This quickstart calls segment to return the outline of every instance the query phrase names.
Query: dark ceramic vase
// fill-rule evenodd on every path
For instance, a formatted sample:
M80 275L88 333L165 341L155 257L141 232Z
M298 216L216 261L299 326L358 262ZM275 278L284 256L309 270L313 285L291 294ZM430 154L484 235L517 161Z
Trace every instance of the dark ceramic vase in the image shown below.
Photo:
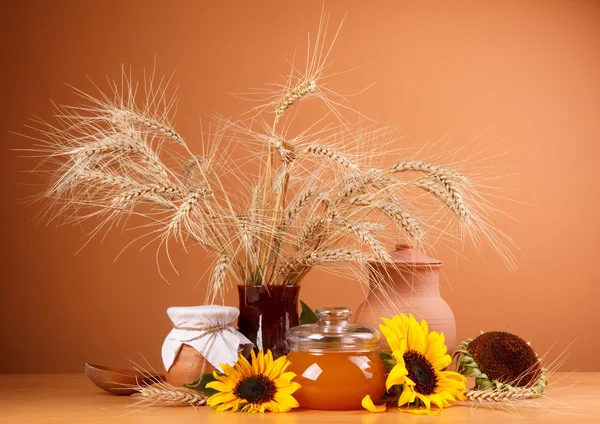
M286 338L287 331L293 327L299 325L298 302L299 286L250 286L238 285L240 315L238 319L239 331L254 343L255 353L262 348L265 352L270 349L274 358L287 354L289 350Z

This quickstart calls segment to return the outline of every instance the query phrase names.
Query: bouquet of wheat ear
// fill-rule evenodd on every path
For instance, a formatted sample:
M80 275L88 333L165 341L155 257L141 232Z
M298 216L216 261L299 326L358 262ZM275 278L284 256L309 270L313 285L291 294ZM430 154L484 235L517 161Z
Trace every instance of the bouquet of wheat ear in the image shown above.
M198 244L214 255L209 294L214 298L233 282L242 285L298 285L312 268L330 263L363 279L359 270L373 261L388 261L386 243L395 244L400 236L419 248L428 248L428 231L442 220L428 224L415 206L429 195L442 210L453 216L461 235L469 235L476 243L485 238L506 254L502 236L489 219L490 204L479 195L474 184L457 170L411 158L399 158L386 167L375 167L383 156L381 141L391 132L348 119L343 99L328 88L324 74L331 48L324 48L324 31L320 31L302 73L294 67L288 78L271 93L250 118L231 120L217 117L218 124L202 136L202 153L196 155L172 124L175 101L167 99L167 79L145 78L143 94L128 73L123 71L121 81L112 83L111 93L93 96L77 91L86 101L83 106L57 106L56 122L36 126L42 133L34 150L43 154L51 177L44 195L58 216L75 221L97 218L99 223L91 235L118 225L127 226L132 214L146 219L144 234L166 248L173 242ZM298 107L319 100L325 105L323 117L294 135L291 122ZM237 163L230 158L231 146L250 152ZM253 164L255 172L240 172L246 162Z

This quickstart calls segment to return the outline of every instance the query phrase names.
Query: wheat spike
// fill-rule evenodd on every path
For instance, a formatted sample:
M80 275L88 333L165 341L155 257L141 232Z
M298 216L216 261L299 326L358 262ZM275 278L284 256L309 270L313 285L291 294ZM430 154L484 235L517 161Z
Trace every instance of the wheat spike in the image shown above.
M313 218L307 221L296 236L295 245L294 247L296 251L309 249L317 247L321 240L327 223L331 221L332 217L328 212L327 214Z
M113 205L117 206L126 204L149 195L163 195L184 194L184 191L179 187L168 184L147 184L125 191L121 193L113 199Z
M182 226L188 228L187 222L189 221L190 215L197 204L202 200L210 196L211 192L207 190L191 193L183 202L171 219L167 227L167 233L174 234L176 239L181 239Z
M369 187L373 187L380 186L387 187L400 181L386 175L384 171L377 169L369 169L368 171L356 177L349 178L342 182L342 189L338 191L336 198L336 203L338 204L349 199L366 193Z
M389 218L394 221L397 225L404 233L406 235L413 240L418 241L424 238L424 232L418 220L409 212L405 210L396 203L394 202L375 202L362 196L358 196L350 200L352 204L360 206L369 206L378 210L379 210Z
M187 405L196 407L206 405L207 396L204 394L195 390L182 387L178 387L165 383L155 383L153 385L137 388L138 392L132 396L137 400L137 405L142 406L183 406Z
M298 256L291 259L286 262L279 267L277 272L280 274L286 274L298 272L304 267L314 267L318 265L326 263L345 262L365 263L370 261L374 261L378 258L370 254L367 254L360 250L356 249L351 249L341 248L339 249L333 249L318 251L313 251L304 256Z
M77 176L77 178L80 182L96 182L102 184L114 186L121 188L129 188L138 184L137 182L131 179L114 175L104 173L96 171L86 171Z
M106 158L110 161L116 161L118 157L114 154L133 154L138 155L151 172L158 174L165 178L167 177L166 169L155 152L135 133L115 133L104 136L95 142L87 143L73 149L66 151L64 154L72 156L76 160L81 160L85 158L96 161Z
M379 259L385 262L390 260L390 256L386 249L382 245L373 235L368 229L369 225L363 225L366 223L356 223L346 219L341 219L336 221L337 224L348 230L361 242L369 246L372 251L377 255Z
M427 173L431 174L448 173L450 174L455 172L439 166L423 161L401 161L396 164L391 168L391 172L396 172L415 171Z
M230 265L231 260L228 256L224 255L216 263L213 271L212 282L215 291L221 290L225 282L226 277L228 269Z
M300 194L294 203L290 204L286 210L285 214L285 218L283 228L285 228L290 225L314 196L316 193L315 189L309 188Z
M306 153L316 156L325 157L330 159L344 167L350 169L354 171L359 171L359 167L353 163L344 155L329 147L323 146L316 144L308 146L305 150Z
M464 393L467 399L467 400L478 403L489 402L502 402L524 400L539 397L540 395L533 390L526 388L520 388L522 389L508 390L496 390L492 389L484 390L479 390L473 389L469 390Z
M404 232L406 234L415 241L417 241L423 238L424 234L423 230L418 220L411 214L392 202L377 204L377 208L389 217L395 221Z
M172 128L168 125L157 120L131 110L115 109L111 118L108 118L113 122L121 122L127 124L132 124L137 125L149 132L157 136L165 138L182 145L185 143L184 139Z
M316 87L316 81L312 80L303 82L283 96L276 106L275 113L275 124L279 121L281 117L292 105L311 93L315 91Z
M438 181L444 188L450 203L450 204L462 223L468 223L469 219L469 215L460 189L455 183L454 179L449 174L441 173L432 177Z
M449 206L457 215L461 222L468 223L469 218L465 203L464 202L459 190L449 181L447 186L442 184L441 181L437 181L428 179L423 179L416 182L414 185L432 194L439 199L445 204ZM450 195L450 193L454 193L454 195Z

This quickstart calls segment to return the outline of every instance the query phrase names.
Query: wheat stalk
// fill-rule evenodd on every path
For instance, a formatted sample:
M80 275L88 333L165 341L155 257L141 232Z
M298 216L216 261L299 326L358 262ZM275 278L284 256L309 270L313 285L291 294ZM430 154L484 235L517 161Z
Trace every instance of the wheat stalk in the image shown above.
M137 388L138 393L132 395L137 401L136 405L143 406L183 406L187 405L196 407L206 405L207 396L204 394L195 390L182 387L178 387L165 383L156 383L151 385Z

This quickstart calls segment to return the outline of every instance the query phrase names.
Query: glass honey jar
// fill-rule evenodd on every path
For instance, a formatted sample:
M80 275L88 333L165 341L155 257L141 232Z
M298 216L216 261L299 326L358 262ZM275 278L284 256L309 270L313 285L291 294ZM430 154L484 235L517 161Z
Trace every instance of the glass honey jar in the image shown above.
M318 323L303 325L290 329L287 334L290 351L288 358L291 363L289 370L297 375L294 380L300 383L303 387L293 394L302 408L326 410L342 410L361 409L361 402L364 396L368 394L374 402L378 401L385 392L385 369L379 357L378 347L380 335L377 331L371 328L350 323L351 309L343 307L329 307L317 309Z

